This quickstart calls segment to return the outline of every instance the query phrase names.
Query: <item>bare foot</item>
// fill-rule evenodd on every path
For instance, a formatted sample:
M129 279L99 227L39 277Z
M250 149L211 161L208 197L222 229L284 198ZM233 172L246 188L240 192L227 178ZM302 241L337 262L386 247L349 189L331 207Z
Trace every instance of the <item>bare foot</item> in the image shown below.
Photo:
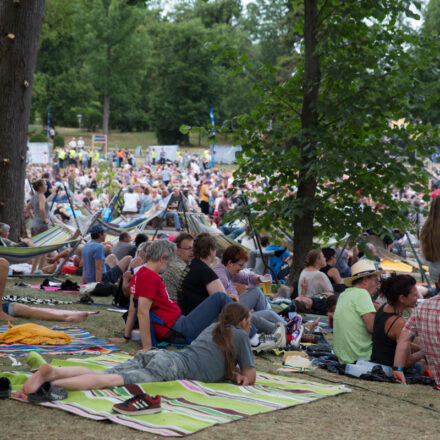
M32 375L25 383L20 391L27 395L36 391L44 382L49 381L53 378L53 373L54 369L48 364L44 364L39 368L37 372Z
M13 392L11 393L11 397L22 399L27 399L27 395L22 391L24 390L18 390L20 391Z
M0 311L0 321L13 321L17 319L13 316L7 314L2 311Z
M87 312L82 312L80 313L76 313L63 315L65 318L65 322L81 322L88 318L89 313Z
M305 329L309 330L307 331L312 331L318 326L320 319L321 318L317 318L316 320L309 322L303 325Z
M123 343L128 341L125 338L121 337L111 337L113 338L109 338L109 342L114 343Z

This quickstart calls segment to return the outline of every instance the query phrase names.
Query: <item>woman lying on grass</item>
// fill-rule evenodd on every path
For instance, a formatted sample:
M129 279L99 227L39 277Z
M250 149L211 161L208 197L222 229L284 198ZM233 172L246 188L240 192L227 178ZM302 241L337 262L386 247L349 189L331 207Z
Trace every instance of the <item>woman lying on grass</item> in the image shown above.
M213 324L204 330L192 344L179 351L172 351L152 349L146 352L138 352L134 358L118 366L99 372L83 367L62 367L58 368L45 364L25 382L21 390L15 393L16 397L26 398L29 393L33 393L46 381L51 382L54 386L72 390L86 390L120 386L136 383L143 383L178 380L182 379L197 380L208 382L216 382L227 379L241 385L251 385L255 383L256 373L248 334L250 329L251 317L248 309L240 303L230 303L224 307L219 317L218 323Z

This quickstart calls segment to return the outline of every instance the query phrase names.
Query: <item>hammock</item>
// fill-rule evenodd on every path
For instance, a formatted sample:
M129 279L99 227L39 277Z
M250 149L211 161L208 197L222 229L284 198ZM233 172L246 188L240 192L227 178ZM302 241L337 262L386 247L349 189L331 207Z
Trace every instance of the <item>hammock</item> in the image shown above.
M237 245L244 249L245 251L250 252L247 248L236 241L230 238L229 238L220 231L212 227L209 223L205 215L201 213L186 213L186 217L188 225L188 228L191 234L197 235L203 232L207 232L211 234L215 239L218 245L222 250L226 249L229 245ZM180 216L184 221L184 216L180 212Z
M106 222L100 219L97 221L109 230L109 233L119 234L126 231L131 231L135 229L142 229L151 221L155 218L159 216L163 211L159 210L146 217L144 216L137 217L127 221L127 220L121 217L117 217L111 222Z
M0 256L6 259L10 263L21 263L38 256L46 254L65 246L76 243L79 239L71 240L68 239L72 236L71 232L61 226L56 226L31 238L31 241L37 246L33 247L10 247L0 246Z

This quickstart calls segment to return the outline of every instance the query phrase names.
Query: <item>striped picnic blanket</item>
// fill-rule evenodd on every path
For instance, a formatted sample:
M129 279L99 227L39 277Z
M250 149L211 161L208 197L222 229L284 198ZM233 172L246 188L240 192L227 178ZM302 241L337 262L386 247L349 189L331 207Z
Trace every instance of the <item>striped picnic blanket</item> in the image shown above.
M103 339L96 338L87 331L79 328L74 327L66 329L62 327L54 327L53 329L63 331L72 338L71 344L54 346L48 345L36 345L14 344L0 344L0 357L6 357L10 355L19 356L26 356L31 350L43 354L53 355L66 354L87 354L92 355L113 353L120 350L116 346ZM4 332L9 328L6 324L0 327L0 333Z
M139 386L151 395L161 395L162 413L137 416L125 416L112 411L112 405L132 397L127 387L117 387L103 390L83 391L71 391L66 400L44 404L44 406L61 409L93 420L109 420L136 429L164 436L184 436L215 425L236 421L249 416L274 411L351 391L341 385L330 385L306 381L301 378L295 379L258 372L256 385L243 387L227 383L207 383L185 380L144 384ZM129 359L128 355L119 353L85 359L52 360L52 366L85 366L99 371ZM17 378L10 377L15 389L19 389Z

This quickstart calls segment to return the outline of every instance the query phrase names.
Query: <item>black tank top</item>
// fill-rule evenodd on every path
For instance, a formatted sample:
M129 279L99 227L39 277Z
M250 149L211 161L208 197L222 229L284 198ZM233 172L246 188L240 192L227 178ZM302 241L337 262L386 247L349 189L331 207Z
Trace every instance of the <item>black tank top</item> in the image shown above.
M328 275L328 271L333 267L329 265L326 265L326 266L320 269L320 271L326 274L330 280L332 284L336 284L335 280L330 276Z
M393 367L395 351L397 343L388 337L388 334L396 321L399 319L399 314L384 312L384 308L386 304L383 304L376 313L374 321L373 334L373 343L371 360L374 362ZM396 318L392 321L387 333L385 333L385 323L392 315Z

